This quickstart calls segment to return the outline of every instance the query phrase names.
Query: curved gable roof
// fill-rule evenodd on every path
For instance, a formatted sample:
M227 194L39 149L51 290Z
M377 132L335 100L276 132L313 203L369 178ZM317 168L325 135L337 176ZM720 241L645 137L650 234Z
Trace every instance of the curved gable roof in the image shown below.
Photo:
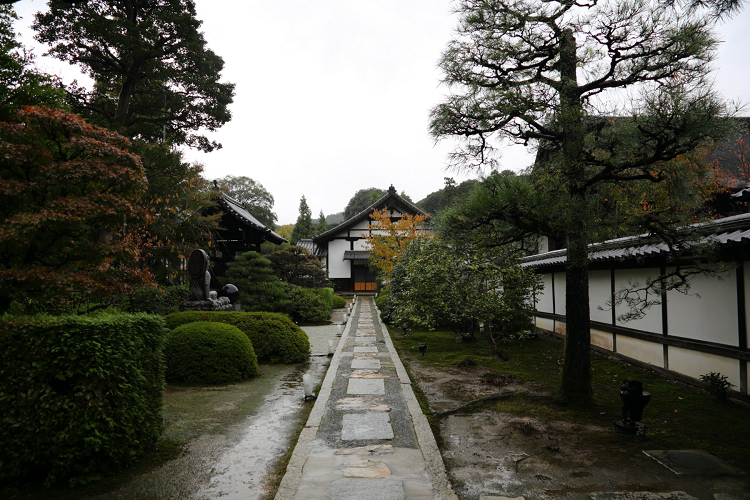
M388 188L388 192L368 207L351 218L332 228L312 238L314 242L318 243L332 239L337 234L342 231L347 230L364 220L368 219L373 210L381 210L386 207L393 209L397 209L403 213L407 213L411 215L427 215L424 211L419 208L399 195L393 185Z
M217 200L224 209L238 220L253 229L264 234L265 240L274 243L279 244L287 242L285 238L278 234L268 228L247 211L243 203L229 196L222 192L221 197Z

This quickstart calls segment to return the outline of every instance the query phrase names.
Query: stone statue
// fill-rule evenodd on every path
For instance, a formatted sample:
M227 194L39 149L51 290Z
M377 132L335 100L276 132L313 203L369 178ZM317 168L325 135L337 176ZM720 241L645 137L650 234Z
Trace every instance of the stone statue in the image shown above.
M191 253L188 260L187 267L189 282L189 296L187 301L182 304L181 310L224 311L235 309L228 296L218 297L217 292L210 291L211 276L208 268L210 261L208 254L203 249L197 249Z
M201 249L193 251L188 260L187 267L189 279L189 301L209 300L210 291L210 274L208 270L210 259L207 253Z

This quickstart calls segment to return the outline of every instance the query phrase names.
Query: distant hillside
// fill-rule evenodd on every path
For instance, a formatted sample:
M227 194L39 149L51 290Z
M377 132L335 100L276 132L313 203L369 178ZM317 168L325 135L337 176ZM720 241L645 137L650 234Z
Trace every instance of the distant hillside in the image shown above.
M325 217L327 224L338 224L344 221L344 215L343 211L335 214L329 215Z
M419 208L432 215L435 215L444 209L449 207L457 200L468 195L479 182L476 180L467 180L457 185L448 183L447 186L426 196L425 198L415 203Z

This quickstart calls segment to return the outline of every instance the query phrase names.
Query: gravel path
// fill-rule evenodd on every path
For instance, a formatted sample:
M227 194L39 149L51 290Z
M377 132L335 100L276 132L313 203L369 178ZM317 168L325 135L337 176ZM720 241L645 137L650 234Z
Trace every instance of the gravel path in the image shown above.
M333 340L333 347L336 348L340 339L337 335L338 331L338 325L342 324L343 315L347 309L333 309L331 320L333 324L321 326L302 326L301 329L307 333L311 347L311 355L328 355L328 340Z

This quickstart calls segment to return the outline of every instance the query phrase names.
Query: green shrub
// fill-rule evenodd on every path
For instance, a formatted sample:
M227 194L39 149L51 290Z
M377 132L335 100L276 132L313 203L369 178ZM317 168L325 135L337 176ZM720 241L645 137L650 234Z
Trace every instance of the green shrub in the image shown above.
M122 307L124 311L133 313L142 312L164 315L179 311L180 305L188 299L189 293L189 285L178 285L180 286L162 287L146 287L133 290L128 296L127 300Z
M315 294L319 296L324 302L325 306L328 310L328 315L330 319L331 311L333 307L333 300L334 292L332 288L314 288L313 290Z
M258 360L274 363L298 363L306 360L310 349L308 337L301 329L285 316L277 313L251 312L218 312L187 311L171 314L165 317L168 328L175 328L181 325L198 321L208 321L224 323L235 326L245 333L250 340L257 356Z
M725 400L727 396L727 391L735 386L728 381L726 376L719 373L710 372L700 376L700 380L708 385L708 393L720 400Z
M291 303L291 309L290 314L296 320L302 322L320 322L329 320L331 315L331 305L330 295L317 293L319 291L333 290L329 289L311 289L298 287L294 287L290 293Z
M171 382L218 384L240 381L257 375L259 371L257 360L253 347L247 336L238 328L229 324L205 321L200 321L178 326L168 334L165 350L166 368L166 379Z
M90 317L74 316L48 316L11 318L0 322L0 412L3 424L0 428L0 483L11 484L27 481L38 481L48 485L65 480L72 485L87 483L131 465L149 451L154 449L162 427L161 410L164 381L163 345L166 332L163 319L155 315L102 314Z
M332 309L336 309L345 308L347 307L347 300L342 297L338 295L334 295L332 299Z

